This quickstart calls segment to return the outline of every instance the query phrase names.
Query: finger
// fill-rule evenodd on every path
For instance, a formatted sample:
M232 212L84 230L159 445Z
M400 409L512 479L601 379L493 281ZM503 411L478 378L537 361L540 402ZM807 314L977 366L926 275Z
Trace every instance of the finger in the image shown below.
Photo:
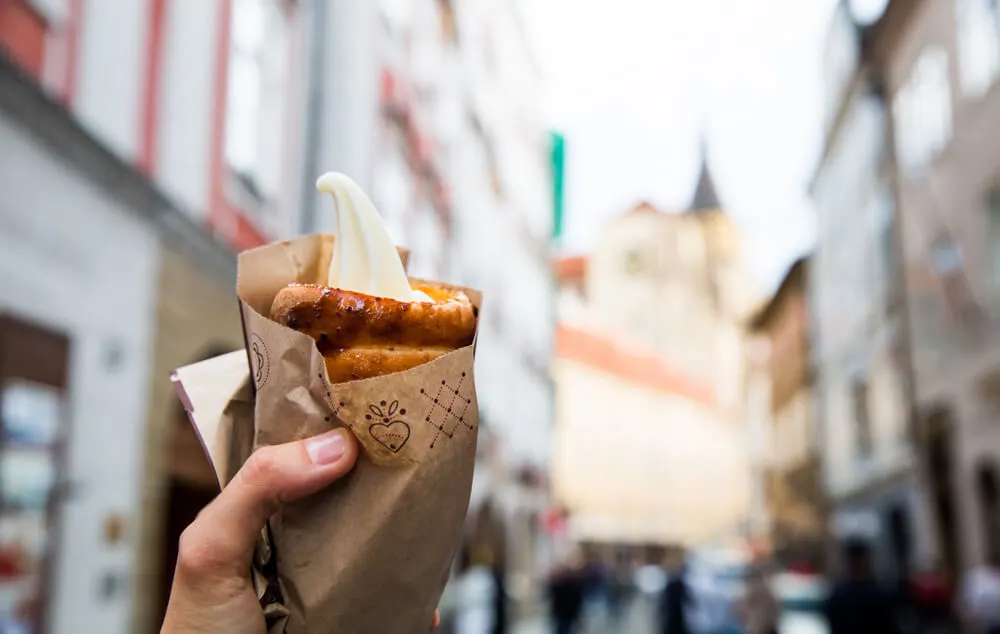
M262 448L254 452L222 493L202 511L181 537L178 564L202 573L209 572L234 573L243 577L248 569L254 547L266 522L283 504L302 498L318 491L344 475L353 467L358 453L357 443L353 435L345 429L339 429L305 440Z
M440 615L439 610L435 610L435 611L431 627L431 631L435 630L439 627L440 623Z

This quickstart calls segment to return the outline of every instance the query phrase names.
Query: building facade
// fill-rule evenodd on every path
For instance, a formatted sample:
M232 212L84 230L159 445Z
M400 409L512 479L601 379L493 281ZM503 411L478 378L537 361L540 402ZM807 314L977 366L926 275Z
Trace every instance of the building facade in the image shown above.
M784 567L807 566L818 570L825 566L827 525L819 451L814 422L814 389L810 339L811 333L808 299L809 259L800 257L789 269L774 295L751 320L749 337L763 353L750 361L751 382L759 375L768 392L757 403L764 406L764 413L747 414L749 418L758 417L767 422L761 474L764 505L767 513L767 537L774 560Z
M911 440L904 339L894 224L896 216L889 161L889 138L885 131L886 105L870 66L862 62L860 33L843 2L834 11L827 42L827 91L826 142L811 189L817 215L818 240L811 271L810 313L814 316L816 335L812 353L816 370L816 408L823 467L823 480L831 506L831 522L835 538L861 534L874 542L879 572L887 576L902 575L928 555L931 545L927 532L926 509L915 465L917 456Z
M991 141L1000 123L1000 11L994 3L976 0L928 0L919 2L892 2L871 38L871 56L880 71L892 116L887 126L893 137L894 170L903 240L903 263L909 309L910 339L919 441L928 479L939 558L955 572L981 562L1000 548L1000 507L997 482L1000 465L1000 428L996 426L1000 389L1000 314L997 310L1000 285L1000 189L1000 150Z
M9 192L0 211L3 230L2 353L5 482L21 482L4 504L2 557L16 573L5 577L0 628L18 623L31 632L157 631L173 565L172 554L183 518L190 519L214 494L200 446L194 440L168 385L169 370L242 344L234 296L235 251L288 235L297 228L303 160L305 76L299 72L309 55L303 2L255 1L198 3L151 0L121 4L70 0L13 0L0 5L0 121L2 174Z
M557 386L556 419L552 464L554 493L571 514L570 528L576 540L609 543L703 544L743 534L750 494L743 414L743 325L752 304L737 229L719 208L707 169L703 166L692 209L682 214L666 214L644 203L608 223L592 256L560 261L559 324L554 371Z
M371 196L395 241L411 249L410 274L420 277L443 280L484 290L476 368L483 444L470 509L469 542L489 541L516 606L532 603L540 591L539 576L547 552L540 520L548 507L546 479L552 414L552 384L548 370L554 325L553 277L548 245L552 234L551 185L547 140L537 99L539 78L514 2L359 2L337 0L313 3L316 20L324 25L315 54L322 64L321 75L351 79L317 88L314 125L320 132L312 141L315 172L331 169L351 174ZM331 202L314 197L303 202L304 231L329 231L334 224ZM477 537L477 517L490 517L489 539Z
M552 406L548 361L555 321L550 261L551 191L545 133L537 111L538 78L513 2L386 2L262 0L91 2L84 0L11 0L0 3L0 134L4 184L0 309L4 423L45 428L46 459L0 456L0 470L13 469L36 489L34 505L0 528L0 558L28 557L30 565L12 581L28 590L0 609L0 620L26 619L31 631L156 632L167 595L178 532L215 493L201 451L168 387L169 370L242 345L233 292L236 251L303 232L332 230L335 216L329 200L314 193L315 176L327 170L345 171L370 193L397 242L412 249L411 273L482 288L487 294L478 353L484 444L473 505L489 503L502 527L511 596L530 596L543 548L538 528L547 505L545 473ZM34 368L32 351L7 344L23 340L54 353L52 365ZM53 311L70 285L79 310Z
M494 433L497 468L486 485L506 527L508 581L506 589L523 612L545 593L543 573L548 569L551 547L541 521L549 506L548 474L555 395L550 370L555 325L555 287L550 250L552 231L552 185L547 132L543 125L539 99L541 82L515 2L455 2L455 22L463 50L460 69L465 112L457 116L445 113L439 118L458 122L449 162L455 218L450 246L454 280L485 291L477 365L481 418Z

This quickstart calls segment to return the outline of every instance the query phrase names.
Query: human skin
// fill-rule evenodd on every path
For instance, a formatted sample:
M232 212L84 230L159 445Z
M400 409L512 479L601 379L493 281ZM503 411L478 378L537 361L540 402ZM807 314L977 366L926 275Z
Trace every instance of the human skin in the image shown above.
M311 438L286 444L262 448L254 452L230 483L215 500L204 509L181 536L173 584L161 634L266 634L265 620L249 575L255 544L268 519L285 504L315 493L348 473L354 465L358 455L357 441L349 431L339 429ZM431 630L437 626L439 617L436 612Z

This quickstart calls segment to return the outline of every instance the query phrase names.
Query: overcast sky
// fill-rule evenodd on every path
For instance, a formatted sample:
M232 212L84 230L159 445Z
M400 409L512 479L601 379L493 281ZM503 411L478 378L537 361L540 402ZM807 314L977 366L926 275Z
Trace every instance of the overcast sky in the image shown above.
M618 0L615 4L570 0L524 0L521 9L546 81L545 105L547 122L567 136L566 251L586 252L593 243L605 218L618 214L640 199L647 199L667 210L680 210L688 204L697 174L699 134L704 131L710 147L710 162L720 199L744 231L752 268L764 285L775 285L789 262L813 243L813 210L806 191L821 146L821 45L835 0Z

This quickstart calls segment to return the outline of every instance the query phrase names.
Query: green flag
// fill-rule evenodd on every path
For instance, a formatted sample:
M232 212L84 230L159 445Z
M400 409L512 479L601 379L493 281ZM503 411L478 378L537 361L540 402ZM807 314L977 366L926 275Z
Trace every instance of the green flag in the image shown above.
M550 132L553 193L553 238L557 239L562 236L564 219L564 138L560 133Z

